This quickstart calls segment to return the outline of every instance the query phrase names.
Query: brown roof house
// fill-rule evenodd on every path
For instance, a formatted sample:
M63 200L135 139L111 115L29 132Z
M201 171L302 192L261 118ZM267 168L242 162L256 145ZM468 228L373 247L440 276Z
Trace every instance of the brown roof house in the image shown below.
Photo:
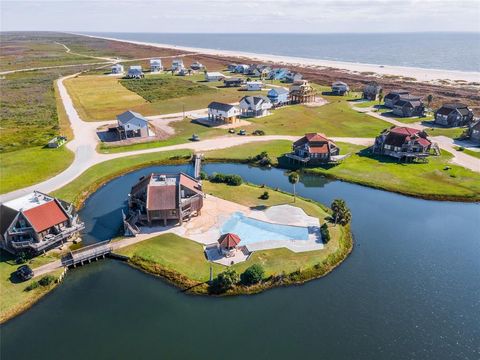
M375 140L372 150L373 153L390 156L405 161L411 161L419 159L424 159L430 155L430 151L432 144L424 131L407 127L393 127L383 131Z
M473 111L463 104L459 103L454 103L452 104L445 104L435 112L434 118L435 118L434 122L439 125L447 127L454 127L467 125L473 121L474 116Z
M79 220L74 208L71 204L56 198L37 191L35 191L22 197L0 204L0 247L14 254L25 253L36 255L61 244L70 238L76 237L80 231L84 229L84 224Z
M333 157L339 155L340 150L335 143L322 134L318 133L309 133L293 143L292 149L292 153L286 154L286 157L301 164L308 165L313 165L323 163L327 163L333 161Z
M201 182L184 173L172 174L159 174L153 173L148 176L143 177L133 186L129 195L129 215L126 221L125 227L126 233L130 232L135 233L130 227L135 229L137 224L146 224L151 225L159 222L166 226L169 220L173 220L181 224L184 220L190 219L192 215L199 215L203 204L203 196Z

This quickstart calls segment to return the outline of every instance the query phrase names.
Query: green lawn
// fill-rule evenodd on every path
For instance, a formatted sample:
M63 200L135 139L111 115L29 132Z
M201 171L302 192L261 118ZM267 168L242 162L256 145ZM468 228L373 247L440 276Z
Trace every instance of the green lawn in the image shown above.
M113 178L122 175L127 171L156 164L172 162L178 162L179 160L186 161L191 155L190 151L186 150L179 150L177 151L172 151L147 154L135 155L108 161L92 166L78 177L68 184L54 192L55 196L67 201L75 203L77 205L81 204L83 201L91 192L96 190L100 185Z
M415 196L443 199L449 199L480 200L480 174L448 162L452 156L449 152L442 151L441 157L431 156L428 163L415 163L409 164L399 163L388 157L370 155L363 147L344 143L340 143L343 152L349 152L353 155L336 166L332 167L307 169L309 172L328 175L333 177L351 182L358 183L391 191L404 193ZM444 170L447 165L450 170Z
M193 96L211 92L216 92L216 90L212 88L199 83L172 76L167 77L165 76L150 76L143 79L128 79L120 80L120 84L127 88L127 89L136 93L149 102L159 101L188 96Z
M215 101L230 103L237 102L247 93L235 88L219 88L220 82L209 83L200 81L198 77L182 77L165 74L147 76L145 80L122 80L117 78L105 76L79 76L64 82L81 118L86 121L113 120L117 115L129 109L140 113L145 116L175 113L206 108L210 102ZM181 88L173 94L171 92L154 88L156 83L167 82L169 89ZM122 85L122 83L137 92L131 91ZM250 96L260 92L248 92ZM145 100L142 96L151 100L152 102ZM141 89L144 83L145 88Z
M456 147L456 150L464 153L469 155L480 159L480 151L474 151L467 149L460 150L460 147Z
M20 265L16 264L13 257L1 249L0 251L0 324L28 307L51 290L56 284L45 287L41 286L33 290L26 292L25 288L34 281L39 279L34 279L23 282L11 281L11 275ZM28 264L31 268L35 268L49 262L57 260L55 257L48 255L43 255L29 261ZM62 269L51 274L58 277L63 270Z
M275 141L252 143L247 145L237 146L225 149L215 150L204 152L205 158L207 160L215 160L222 159L243 161L251 157L253 157L265 151L269 154L270 159L272 160L273 164L277 164L277 158L289 151L291 151L292 145L290 141L281 140Z
M155 263L166 269L175 271L198 282L208 281L210 264L205 258L202 246L194 241L171 234L165 234L119 250L121 254L129 256L136 256L149 263L146 269L156 273ZM249 266L255 263L260 263L264 267L266 277L284 272L288 274L300 270L306 270L320 263L339 249L339 241L343 241L345 234L345 229L339 226L334 227L330 225L331 240L323 250L297 253L284 248L256 252L245 262L231 266L240 274ZM298 198L294 204L292 195L269 189L270 197L267 201L259 200L258 196L266 190L260 187L243 184L237 187L231 187L224 184L215 184L204 181L204 189L207 193L248 206L289 204L303 208L309 215L319 217L322 223L328 214L319 204ZM213 264L214 276L225 270L224 266Z
M5 193L41 182L59 173L68 167L73 160L74 154L64 146L56 149L51 149L40 147L33 147L6 153L0 153L0 193Z
M309 132L320 132L333 137L375 137L384 129L390 127L389 123L351 109L347 102L343 99L338 99L319 107L311 107L300 105L289 106L275 110L272 115L266 117L250 120L255 124L250 127L264 130L269 135L275 134L290 135L302 135Z

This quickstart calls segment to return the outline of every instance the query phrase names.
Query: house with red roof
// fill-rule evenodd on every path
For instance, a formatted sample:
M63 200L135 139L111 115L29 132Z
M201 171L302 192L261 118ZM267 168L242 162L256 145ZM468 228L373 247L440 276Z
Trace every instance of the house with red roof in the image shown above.
M292 153L286 154L286 157L301 164L308 165L312 165L331 162L334 156L338 156L340 150L337 145L323 134L319 133L307 133L305 136L294 142L292 146Z
M35 191L22 197L0 204L0 247L14 254L25 253L36 255L40 253L62 244L69 239L78 236L79 232L84 229L84 225L79 219L72 205L57 198Z
M170 220L181 224L186 220L190 219L193 215L199 215L203 204L203 196L201 182L184 173L172 174L159 174L153 173L140 179L133 187L129 195L129 215L125 220L125 231L127 235L133 235L131 229L135 229L136 225L146 225L151 226L156 223L162 223L165 227Z
M372 150L372 153L390 156L403 161L411 161L420 159L424 159L430 155L430 151L432 144L426 132L422 130L406 127L397 127L393 127L383 131L375 140Z

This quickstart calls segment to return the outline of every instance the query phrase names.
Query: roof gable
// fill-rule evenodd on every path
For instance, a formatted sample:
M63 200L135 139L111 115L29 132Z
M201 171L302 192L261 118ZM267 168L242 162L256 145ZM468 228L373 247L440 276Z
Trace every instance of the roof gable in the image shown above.
M58 203L54 200L47 203L34 208L28 209L22 213L35 230L37 232L41 232L47 229L64 222L68 220L68 219L64 211Z

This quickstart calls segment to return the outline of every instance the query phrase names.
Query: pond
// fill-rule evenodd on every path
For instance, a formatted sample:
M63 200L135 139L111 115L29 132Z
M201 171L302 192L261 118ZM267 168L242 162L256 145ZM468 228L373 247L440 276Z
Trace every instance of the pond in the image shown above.
M1 354L4 359L100 358L233 359L300 359L305 358L350 359L479 359L480 336L480 204L426 201L319 177L307 176L297 186L297 194L328 204L335 198L344 198L352 211L355 246L353 253L343 264L327 277L299 286L275 289L253 296L214 298L187 295L159 279L142 273L119 261L105 260L70 271L64 283L30 310L1 327ZM153 171L171 172L192 170L189 166L163 166L144 169L115 179L92 195L80 213L87 226L86 243L115 237L121 225L121 211L131 186L139 177ZM250 182L292 191L284 172L277 169L266 170L235 164L207 164L203 169L208 172L237 173Z

